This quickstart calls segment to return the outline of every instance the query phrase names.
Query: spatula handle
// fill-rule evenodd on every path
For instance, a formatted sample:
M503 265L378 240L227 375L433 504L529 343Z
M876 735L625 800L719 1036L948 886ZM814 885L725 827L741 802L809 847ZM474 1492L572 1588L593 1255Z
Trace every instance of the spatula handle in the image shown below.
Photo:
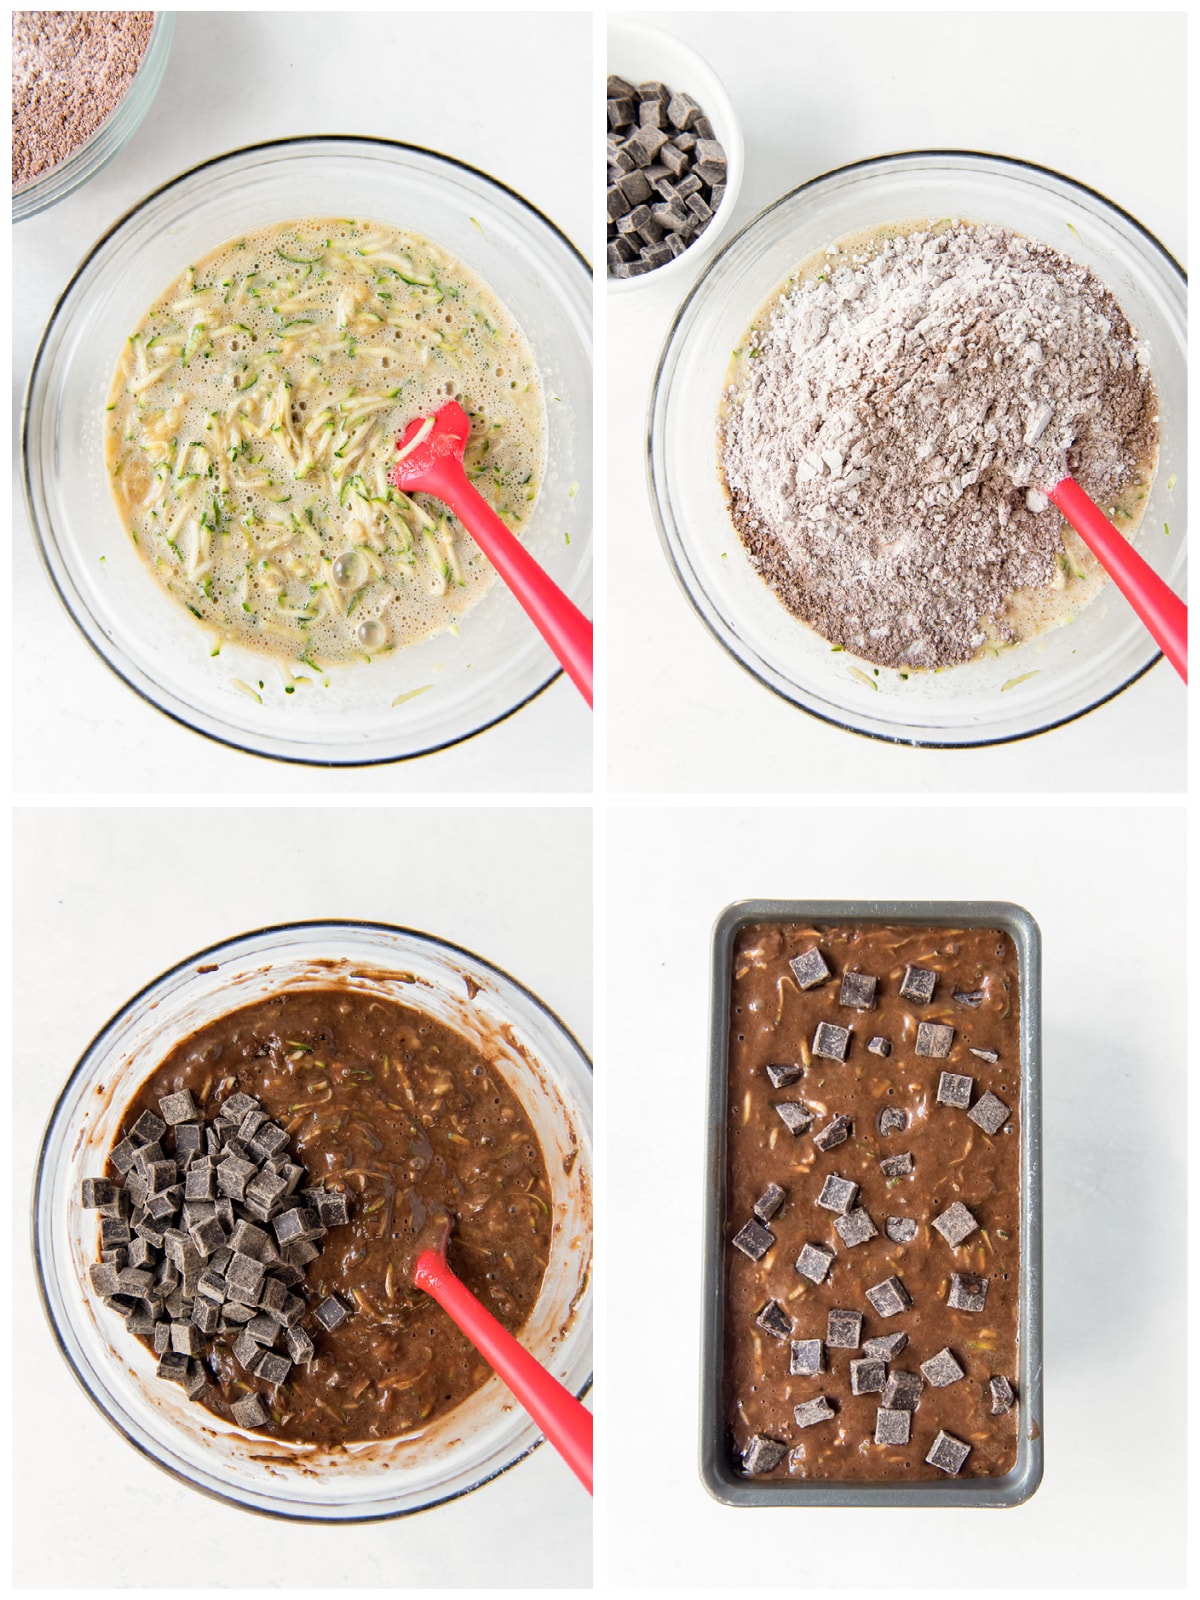
M1187 682L1187 607L1114 526L1073 478L1066 477L1048 492L1050 498L1099 560L1181 677Z
M445 457L422 473L422 487L448 504L510 588L589 705L593 703L593 626L539 565L468 480L458 458Z
M593 1416L497 1321L453 1273L444 1256L435 1251L423 1251L417 1258L412 1279L418 1288L431 1296L454 1320L514 1394L591 1494L593 1486Z

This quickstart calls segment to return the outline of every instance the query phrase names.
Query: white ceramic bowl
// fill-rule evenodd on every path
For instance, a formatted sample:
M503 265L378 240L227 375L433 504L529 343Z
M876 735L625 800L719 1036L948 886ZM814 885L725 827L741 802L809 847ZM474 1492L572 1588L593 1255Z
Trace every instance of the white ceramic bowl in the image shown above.
M337 215L379 219L424 234L455 255L490 286L524 331L535 356L546 396L548 468L523 544L580 607L591 608L591 270L554 223L497 180L436 152L373 138L321 137L283 140L233 152L182 175L142 201L93 248L57 305L33 365L24 418L25 487L30 518L46 570L69 613L95 651L125 683L172 718L226 745L279 759L331 766L365 765L422 755L463 740L517 711L559 675L557 662L504 583L497 580L458 626L367 665L335 667L298 688L270 657L228 645L213 659L210 636L156 582L121 525L107 481L103 444L104 405L118 353L145 310L189 261L250 228L303 216Z
M1004 226L1044 242L1090 267L1113 292L1139 336L1149 345L1162 422L1159 470L1135 541L1137 549L1179 594L1186 594L1187 414L1186 283L1180 266L1138 222L1102 196L1059 174L1022 162L971 152L916 152L876 158L827 173L782 197L741 230L706 270L676 316L656 372L648 422L650 494L663 546L690 603L720 644L753 676L793 704L834 725L896 743L948 747L997 743L1045 731L1092 710L1136 680L1161 657L1157 646L1113 584L1106 584L1072 622L999 654L935 673L864 672L785 608L755 571L733 525L717 461L717 409L727 382L729 357L760 307L801 260L847 234L905 219L956 216Z
M466 1036L495 1064L529 1116L546 1156L554 1218L548 1267L520 1340L575 1395L587 1391L591 1368L591 1076L589 1058L558 1018L516 980L472 954L425 934L376 924L324 921L265 929L199 952L138 993L101 1031L70 1075L47 1128L38 1164L33 1210L34 1248L40 1290L56 1341L85 1392L133 1447L189 1486L247 1509L296 1521L346 1522L382 1519L422 1510L475 1489L517 1462L540 1441L537 1427L495 1376L445 1416L403 1439L305 1454L261 1435L249 1436L184 1399L181 1390L155 1379L155 1359L102 1304L88 1282L87 1265L96 1259L97 1217L79 1204L80 1180L100 1173L130 1098L175 1044L220 1015L283 990L345 985L418 1008Z
M704 58L674 35L642 23L621 19L609 21L607 73L617 74L636 84L654 80L695 98L712 125L715 136L725 149L727 164L726 192L711 222L694 244L666 265L632 279L607 279L609 292L619 294L665 284L678 285L685 274L690 277L698 266L712 255L730 227L744 173L744 144L740 121L721 80Z

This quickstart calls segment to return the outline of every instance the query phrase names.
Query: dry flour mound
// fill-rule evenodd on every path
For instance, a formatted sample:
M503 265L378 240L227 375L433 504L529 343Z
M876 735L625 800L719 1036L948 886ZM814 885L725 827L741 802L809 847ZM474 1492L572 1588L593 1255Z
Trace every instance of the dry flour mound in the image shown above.
M1071 472L1105 506L1146 468L1157 446L1157 408L1147 356L1109 290L1088 270L1042 244L993 227L956 224L945 232L917 232L888 241L873 258L830 269L821 281L799 284L777 301L742 380L729 394L719 444L734 523L758 571L786 605L827 639L878 665L930 668L968 661L984 642L986 620L1000 639L1013 636L1002 613L1014 591L1051 582L1060 545L1060 518L1039 492Z

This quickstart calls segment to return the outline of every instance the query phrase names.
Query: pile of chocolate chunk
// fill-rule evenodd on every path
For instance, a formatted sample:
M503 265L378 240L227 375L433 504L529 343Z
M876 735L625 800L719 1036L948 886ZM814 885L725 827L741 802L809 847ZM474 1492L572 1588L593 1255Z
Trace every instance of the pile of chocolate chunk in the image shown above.
M258 1428L269 1420L268 1395L286 1381L293 1367L313 1360L315 1345L302 1323L309 1315L305 1267L318 1257L326 1231L351 1221L347 1194L302 1186L306 1169L289 1158L287 1132L269 1118L254 1096L234 1092L208 1118L187 1089L160 1098L159 1115L145 1109L108 1155L117 1177L82 1180L82 1207L100 1212L100 1259L88 1271L93 1289L158 1356L157 1377L181 1386L188 1397L203 1404L214 1399L208 1362L215 1344L228 1342L245 1376L244 1395L230 1407L242 1427ZM329 1333L347 1319L347 1308L333 1295L311 1309L313 1331Z
M607 80L608 170L607 206L608 276L625 280L648 273L680 256L706 229L724 198L727 166L725 153L701 107L687 94L673 91L661 82L648 82L635 86L615 74Z

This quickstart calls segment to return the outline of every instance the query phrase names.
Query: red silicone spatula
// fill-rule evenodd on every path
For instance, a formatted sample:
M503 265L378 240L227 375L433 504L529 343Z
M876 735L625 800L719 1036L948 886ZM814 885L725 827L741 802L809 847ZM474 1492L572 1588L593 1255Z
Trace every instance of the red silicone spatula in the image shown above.
M414 1284L438 1302L499 1375L591 1494L593 1486L592 1444L594 1423L591 1414L493 1317L450 1269L445 1252L451 1224L448 1219L442 1227L432 1231L417 1257L412 1275Z
M543 570L470 483L462 465L470 427L466 412L452 400L431 416L416 418L406 429L397 444L397 457L392 473L392 484L405 493L423 492L440 498L455 514L508 585L587 702L592 706L592 625Z
M1135 550L1071 476L1067 476L1046 493L1106 570L1183 680L1187 681L1187 606Z

